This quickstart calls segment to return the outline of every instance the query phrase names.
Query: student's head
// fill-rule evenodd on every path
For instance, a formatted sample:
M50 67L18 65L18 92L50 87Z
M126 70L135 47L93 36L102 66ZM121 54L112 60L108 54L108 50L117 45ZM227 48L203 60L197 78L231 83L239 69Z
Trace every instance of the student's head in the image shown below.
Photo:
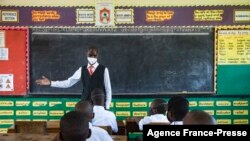
M165 114L167 109L167 104L165 100L163 99L156 99L151 103L150 107L150 111L149 115L160 114Z
M184 117L183 122L184 125L216 125L215 119L213 118L214 117L205 112L200 110L194 110L190 112Z
M182 121L186 114L188 113L189 109L189 103L187 99L181 96L175 96L171 98L170 99L168 102L168 106L167 115L168 119L170 122L177 121Z
M87 52L87 58L88 62L90 65L94 65L97 61L98 54L98 50L95 46L91 46L91 48L90 46Z
M60 123L60 132L61 140L64 141L85 141L89 134L89 125L87 117L83 113L76 111L72 111L67 113L61 118Z
M75 106L75 111L76 111L86 114L90 122L94 117L93 108L93 107L92 103L88 101L84 101L82 100L78 102Z
M94 105L104 106L105 95L103 90L99 88L95 88L91 93L91 99Z

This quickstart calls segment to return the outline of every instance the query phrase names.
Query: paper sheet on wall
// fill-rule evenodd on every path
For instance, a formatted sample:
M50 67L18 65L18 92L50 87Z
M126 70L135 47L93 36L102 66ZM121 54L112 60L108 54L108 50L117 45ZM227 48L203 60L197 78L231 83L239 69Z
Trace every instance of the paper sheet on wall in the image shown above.
M5 47L5 31L0 31L0 47Z
M0 74L0 91L14 91L14 86L13 82L14 78L13 80L13 74Z
M0 47L0 60L8 60L9 59L8 48L4 48Z

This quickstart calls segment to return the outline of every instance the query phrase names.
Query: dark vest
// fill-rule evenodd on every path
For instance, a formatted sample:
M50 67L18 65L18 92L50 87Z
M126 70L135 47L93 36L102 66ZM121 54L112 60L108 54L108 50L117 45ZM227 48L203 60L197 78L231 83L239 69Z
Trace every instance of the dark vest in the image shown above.
M104 74L105 68L104 66L99 64L98 66L92 75L93 76L90 76L89 71L87 67L88 66L83 66L82 69L81 76L82 76L81 78L83 86L83 90L81 98L83 100L87 100L91 101L91 91L97 88L103 89L103 90L106 96L106 94L104 82Z

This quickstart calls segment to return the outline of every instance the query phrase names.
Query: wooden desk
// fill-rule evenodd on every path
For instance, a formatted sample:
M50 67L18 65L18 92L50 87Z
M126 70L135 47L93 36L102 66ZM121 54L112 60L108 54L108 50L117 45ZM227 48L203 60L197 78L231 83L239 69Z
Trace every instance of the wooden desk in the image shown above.
M47 133L58 133L60 128L60 121L47 121ZM15 133L15 127L13 124L8 130L7 132L10 133Z
M127 141L127 136L123 135L113 135L111 136L114 141Z
M127 117L126 120L126 130L127 140L129 141L129 133L132 132L143 132L139 130L139 126L135 119L136 118L131 117ZM141 119L144 117L136 117L139 121Z
M25 134L15 133L11 133L9 134L0 134L0 141L51 141L56 135L56 133L46 134L47 135L37 134Z
M60 128L60 121L47 121L47 133L58 133ZM118 133L114 133L114 135L125 135L125 125L122 120L118 120L117 122L118 126ZM15 127L13 124L8 130L7 132L10 133L15 133Z

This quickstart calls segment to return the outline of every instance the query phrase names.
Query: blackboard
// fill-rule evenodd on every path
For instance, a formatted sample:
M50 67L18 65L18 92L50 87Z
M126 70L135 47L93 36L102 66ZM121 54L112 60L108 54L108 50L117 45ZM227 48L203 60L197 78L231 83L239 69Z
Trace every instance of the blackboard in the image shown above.
M41 32L31 31L30 46L30 94L80 94L82 90L81 81L70 88L65 89L59 88L54 88L36 85L34 81L43 75L53 80L63 80L69 77L80 67L87 63L86 54L87 48L91 45L96 46L100 51L98 62L108 67L110 76L113 94L121 95L134 94L165 94L178 92L203 93L214 91L214 62L213 33L208 32L204 34L194 33L189 34L161 33L142 33L138 34L130 33L96 33L90 34L86 33L56 32L58 33L48 32Z

